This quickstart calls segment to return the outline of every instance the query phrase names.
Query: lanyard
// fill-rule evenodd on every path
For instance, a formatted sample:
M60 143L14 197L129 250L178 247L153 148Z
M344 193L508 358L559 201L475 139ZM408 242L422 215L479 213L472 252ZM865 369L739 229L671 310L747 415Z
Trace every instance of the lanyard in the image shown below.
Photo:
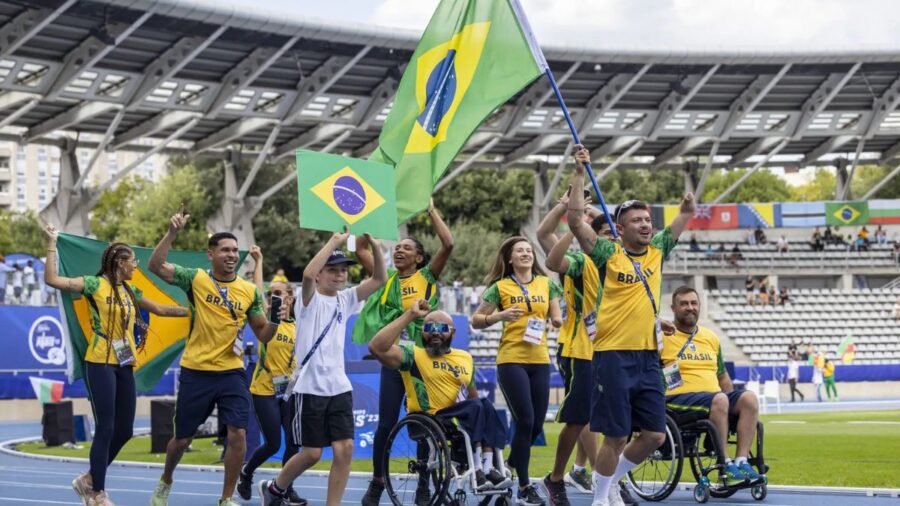
M128 322L131 320L132 304L129 297L127 304L123 303L120 295L118 303L121 315L123 315L123 321L122 326L124 334L123 335L123 339L127 339ZM107 335L99 331L96 333L109 341L112 340L111 336ZM118 291L117 287L110 284L111 290ZM112 322L109 322L111 331L113 329ZM112 293L109 298L114 298ZM124 296L128 297L127 292ZM126 310L126 305L127 307L127 313Z
M207 272L210 278L220 294L233 319L236 324L239 320L234 309L233 304L228 297L227 290L220 285L209 270Z
M626 255L632 263L636 276L639 278L643 285L647 294L653 310L654 316L658 316L657 306L652 291L646 278L642 273L640 263L632 258L626 253Z
M323 330L314 343L312 347L301 362L300 367L301 368L305 366L311 358L313 354L317 349L330 329L332 325L336 319L338 314L338 308L336 307L330 321Z
M515 275L510 275L510 277L518 286L522 292L524 296L527 307L529 313L532 313L532 305L531 307L529 292L526 286L521 283L516 277Z
M681 348L676 356L676 360L682 357L682 355L687 347L688 347L697 333L700 327L695 326L690 335L688 339Z

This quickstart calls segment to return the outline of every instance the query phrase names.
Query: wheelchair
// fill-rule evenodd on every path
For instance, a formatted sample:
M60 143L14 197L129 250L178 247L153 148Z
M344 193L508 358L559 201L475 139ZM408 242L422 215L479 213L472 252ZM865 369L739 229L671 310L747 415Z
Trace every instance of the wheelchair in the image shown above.
M750 488L752 497L759 502L767 497L767 468L763 453L764 426L758 421L755 445L751 445L748 461L760 474L759 481L731 486L727 486L724 481L724 471L727 448L721 448L716 427L703 414L679 413L667 410L665 442L643 462L628 474L629 483L638 496L648 501L662 501L676 489L681 477L685 458L697 483L693 489L693 496L696 502L705 503L711 498L728 498L739 490ZM728 445L736 444L735 426L736 418L730 416ZM709 475L716 471L716 479L712 480Z
M398 506L415 504L419 506L461 506L467 504L467 497L469 493L480 499L479 506L487 506L493 499L496 506L512 506L512 486L500 489L477 490L475 473L477 469L469 435L450 420L423 413L410 413L396 424L389 434L385 453L382 457L385 471L385 487L392 503ZM427 486L429 495L426 502L424 497L416 498L416 490L420 483ZM503 457L501 449L494 449L494 461L502 464ZM511 473L504 469L504 474L511 480Z

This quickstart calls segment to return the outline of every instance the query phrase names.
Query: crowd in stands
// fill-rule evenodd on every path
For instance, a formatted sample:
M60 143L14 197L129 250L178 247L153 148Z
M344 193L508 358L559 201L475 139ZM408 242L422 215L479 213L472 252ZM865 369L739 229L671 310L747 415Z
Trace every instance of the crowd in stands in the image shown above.
M769 285L768 278L764 277L756 279L752 276L746 276L745 285L747 303L751 305L787 305L790 301L790 295L789 290L785 287L781 287L779 291L773 286Z

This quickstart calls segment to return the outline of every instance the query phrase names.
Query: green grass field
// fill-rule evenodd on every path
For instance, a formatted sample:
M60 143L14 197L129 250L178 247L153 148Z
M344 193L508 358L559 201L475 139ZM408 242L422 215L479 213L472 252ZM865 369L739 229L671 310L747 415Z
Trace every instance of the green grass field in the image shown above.
M876 411L872 412L850 412L770 415L762 417L766 428L765 446L766 459L771 468L768 476L770 484L825 486L879 487L892 488L900 486L900 415L900 411ZM537 476L551 470L560 425L553 423L544 425L549 445L535 448L532 454L531 475ZM164 462L164 454L149 454L150 437L138 437L129 442L118 457L118 461ZM212 445L212 439L199 439L194 442L194 451L186 454L182 462L188 464L219 465L220 448ZM18 450L31 453L87 458L90 446L87 442L82 449L49 448L41 443L19 445ZM352 468L356 471L371 471L371 460L355 460ZM693 481L686 462L684 481ZM315 469L328 469L329 462L321 462ZM279 467L278 463L270 462L265 467Z

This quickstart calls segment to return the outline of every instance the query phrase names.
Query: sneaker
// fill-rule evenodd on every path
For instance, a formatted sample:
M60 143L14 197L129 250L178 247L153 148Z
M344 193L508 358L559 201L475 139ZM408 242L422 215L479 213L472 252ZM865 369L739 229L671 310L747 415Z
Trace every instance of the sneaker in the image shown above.
M564 482L573 487L580 493L588 494L592 493L591 479L587 472L586 468L577 471L573 469L568 472L564 477Z
M294 489L292 485L287 491L286 503L291 506L306 506L308 503L306 499L300 497Z
M252 497L252 493L253 475L245 474L242 469L239 475L239 480L236 488L237 492L242 499L246 500L250 500Z
M480 492L483 491L488 490L493 488L493 484L488 482L485 474L482 469L475 470L476 487L476 491Z
M218 502L218 506L242 506L241 504L236 501L232 498L229 498L225 499L220 499Z
M172 485L170 484L166 484L161 478L157 484L151 497L150 506L168 506L168 497L171 491Z
M369 483L368 489L363 497L361 502L362 506L378 506L381 497L385 487L383 482L380 482L373 479Z
M496 468L492 468L486 475L486 479L491 483L494 489L505 489L510 487L513 483L512 477L505 476Z
M549 473L543 480L543 485L547 493L547 496L550 506L571 506L567 498L564 481L553 482L550 478Z
M591 502L591 506L609 506L609 502L605 498L603 499L594 499L592 503Z
M725 484L730 487L733 486L741 485L747 482L747 476L732 462L728 462L725 467Z
M545 501L540 496L535 488L532 484L528 484L524 489L520 488L517 492L516 504L531 506L546 506Z
M639 504L639 502L635 496L631 493L631 489L629 485L624 480L620 480L618 484L620 493L620 497L626 506L635 506Z
M115 506L113 502L109 498L108 494L104 490L94 496L88 499L87 504L89 506Z
M607 499L609 506L625 506L625 502L623 500L621 496L619 487L612 483L609 488Z
M756 471L747 461L743 461L738 467L738 468L745 476L751 483L756 482L760 479L760 475Z
M416 489L415 497L415 501L414 501L417 506L429 506L431 502L432 496L431 492L426 482L425 484L419 484Z
M87 506L90 495L92 491L92 485L87 482L88 473L85 473L75 478L72 482L72 488L79 497L83 505Z
M258 489L260 500L260 506L284 506L284 498L275 494L271 491L270 486L272 484L272 480L264 480L258 483Z

